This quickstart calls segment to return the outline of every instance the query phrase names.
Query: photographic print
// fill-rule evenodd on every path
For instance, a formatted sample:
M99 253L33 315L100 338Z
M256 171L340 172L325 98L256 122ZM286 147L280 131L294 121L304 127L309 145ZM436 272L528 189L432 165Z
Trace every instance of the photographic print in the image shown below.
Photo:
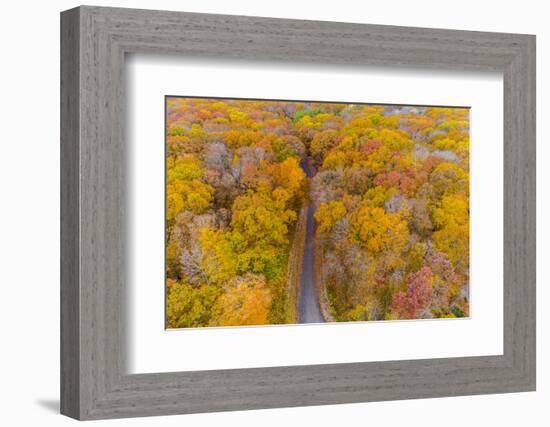
M452 318L469 317L469 107L453 107L185 97L166 96L166 198L165 202L166 328L180 328L270 325L308 323Z

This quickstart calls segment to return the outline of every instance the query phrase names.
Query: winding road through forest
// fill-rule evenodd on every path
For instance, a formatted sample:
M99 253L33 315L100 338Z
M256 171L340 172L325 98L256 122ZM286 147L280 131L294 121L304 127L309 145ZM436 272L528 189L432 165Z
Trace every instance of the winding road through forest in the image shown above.
M314 279L314 252L313 248L314 230L314 208L310 202L307 208L306 233L300 283L300 287L298 307L298 317L299 323L321 323L325 322L320 307L318 291ZM314 174L314 170L307 160L301 160L301 166L310 179Z

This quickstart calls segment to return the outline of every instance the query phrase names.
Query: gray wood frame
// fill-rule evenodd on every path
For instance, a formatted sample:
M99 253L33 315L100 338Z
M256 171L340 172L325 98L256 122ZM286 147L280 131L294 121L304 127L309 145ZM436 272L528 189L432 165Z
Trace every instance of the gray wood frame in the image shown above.
M504 34L370 25L94 7L84 6L61 13L61 412L78 420L329 404L535 390L535 37L530 35ZM124 58L130 52L166 53L197 57L235 58L354 65L365 64L428 67L462 70L487 70L504 72L504 355L496 356L189 372L128 375L125 369L125 286L127 274L126 253L125 197Z

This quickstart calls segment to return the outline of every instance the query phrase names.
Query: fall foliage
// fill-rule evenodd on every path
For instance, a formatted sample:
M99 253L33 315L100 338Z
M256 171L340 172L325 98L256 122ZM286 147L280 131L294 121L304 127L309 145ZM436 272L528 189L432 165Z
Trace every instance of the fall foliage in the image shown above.
M338 321L458 317L469 316L469 109L249 100L167 97L166 120L166 282L167 326L171 328L295 323L295 302L289 296L289 256L297 221L304 206L311 204L315 210L316 261L320 265L319 284L328 302L332 317ZM305 162L316 172L309 179L304 170Z

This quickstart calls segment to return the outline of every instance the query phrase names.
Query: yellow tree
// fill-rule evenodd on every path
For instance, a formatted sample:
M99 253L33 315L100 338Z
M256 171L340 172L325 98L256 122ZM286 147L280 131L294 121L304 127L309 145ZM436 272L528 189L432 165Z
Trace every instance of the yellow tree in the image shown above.
M269 166L269 172L271 173L274 184L280 186L289 193L289 199L302 196L306 176L302 168L300 167L298 158L294 157L290 157L280 163L276 163Z
M386 252L399 254L409 239L409 235L407 223L399 213L385 213L384 209L377 207L372 207L364 206L357 211L353 216L352 221L352 232L354 236L371 254L376 255Z
M317 162L321 162L325 156L327 152L331 149L337 144L338 132L333 129L327 129L329 130L322 131L315 134L310 144L310 152L313 157Z
M314 216L318 224L318 233L325 233L330 232L335 225L339 221L346 216L347 212L346 208L344 204L341 200L336 201L324 202L320 204L320 205Z
M455 194L442 197L440 205L432 209L432 216L437 229L433 234L434 243L437 249L447 254L450 261L457 267L461 269L466 269L468 265L469 243L469 207L467 198L462 194Z
M221 285L237 274L237 261L234 254L239 247L239 242L236 241L230 233L207 227L201 230L199 239L201 250L203 255L202 262L202 268L207 276L210 283Z
M214 314L213 318L210 324L214 326L260 325L269 323L268 318L271 302L271 294L269 288L267 288L264 275L247 274L244 276L239 276L232 279L224 288L224 293L219 297L213 310Z
M192 155L188 154L178 158L170 158L167 162L167 174L166 178L167 190L166 196L167 206L167 218L169 222L173 221L176 216L181 212L185 210L189 210L196 214L202 213L209 208L214 192L214 188L208 184L202 182L203 170L201 161Z
M168 292L167 303L167 315L168 327L173 328L199 327L208 325L212 316L212 312L214 304L219 293L217 288L206 285L195 287L182 282L178 282L171 285Z

